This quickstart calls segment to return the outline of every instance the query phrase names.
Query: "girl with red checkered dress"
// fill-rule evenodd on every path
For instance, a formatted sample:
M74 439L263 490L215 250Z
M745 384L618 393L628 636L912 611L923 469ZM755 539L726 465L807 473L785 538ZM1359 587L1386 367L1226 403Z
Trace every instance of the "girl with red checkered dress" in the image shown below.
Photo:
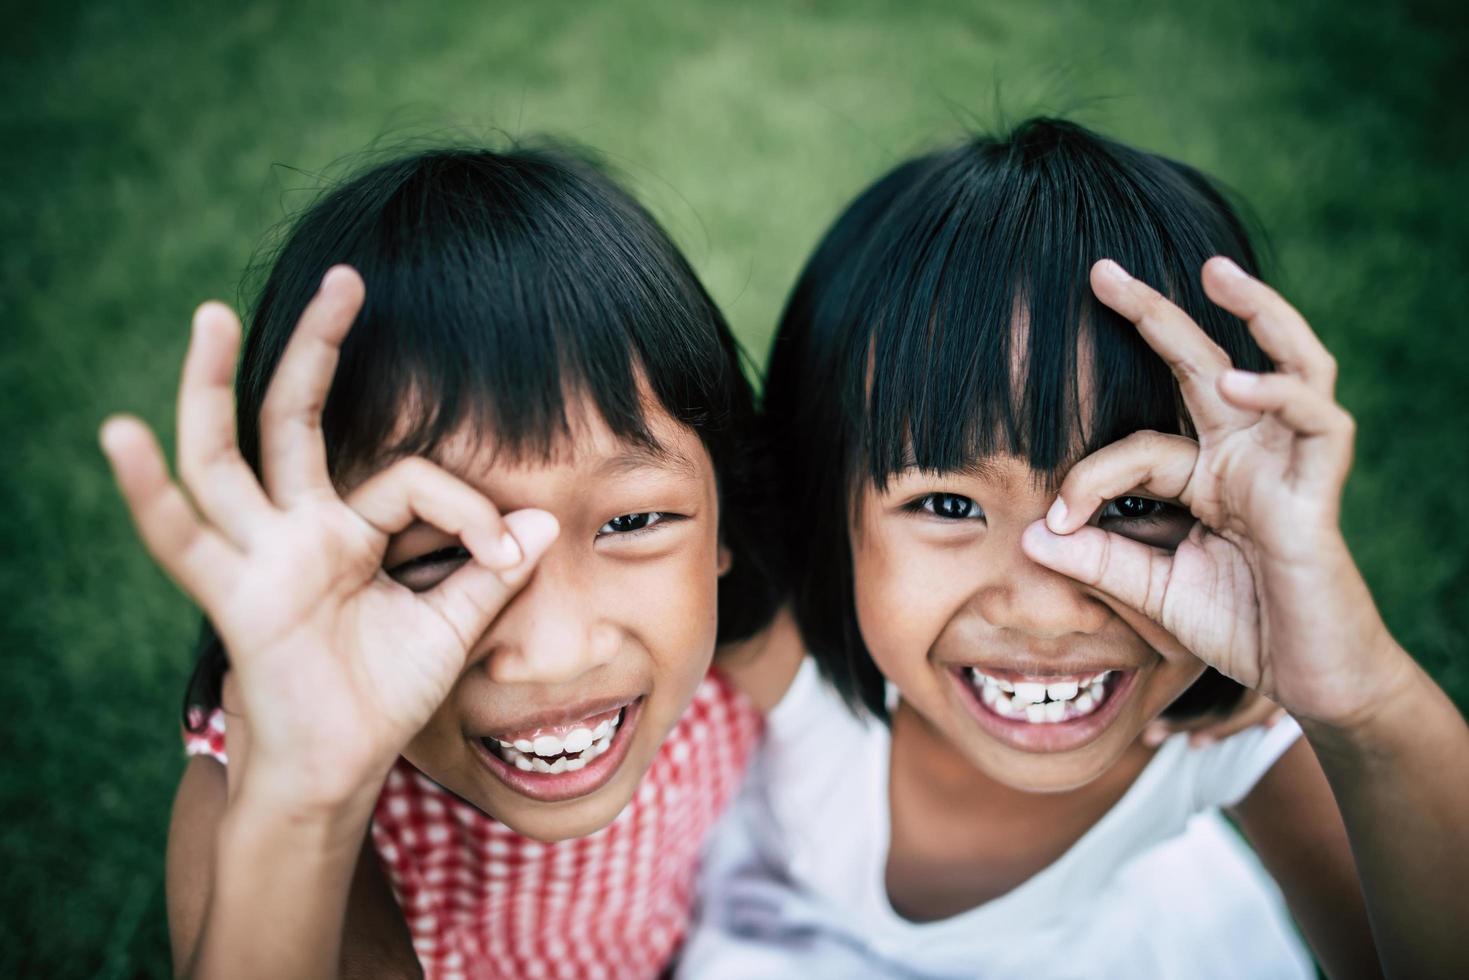
M717 642L736 657L771 619L772 578L749 435L751 398L728 327L689 267L652 218L586 160L559 149L430 151L381 165L326 193L294 226L263 287L232 393L241 326L229 309L210 303L198 309L179 388L177 485L150 430L135 418L109 419L100 437L142 537L155 558L204 609L208 624L186 703L189 760L175 803L168 850L168 906L176 970L189 976L654 976L667 967L686 929L700 843L736 787L760 725L756 709L712 663Z

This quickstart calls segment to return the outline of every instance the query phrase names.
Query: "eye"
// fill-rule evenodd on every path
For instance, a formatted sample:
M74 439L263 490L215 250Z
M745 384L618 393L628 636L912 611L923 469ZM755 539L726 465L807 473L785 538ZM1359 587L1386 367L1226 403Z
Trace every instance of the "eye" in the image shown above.
M424 591L436 585L470 558L468 551L459 544L441 548L423 555L400 562L387 571L390 577L414 591Z
M618 516L608 521L599 528L598 535L628 535L647 530L665 521L671 516L663 512L638 512Z
M1099 515L1101 519L1140 520L1155 516L1169 509L1169 505L1157 500L1139 496L1131 495L1117 498L1107 503L1102 509Z
M1185 509L1176 505L1136 495L1127 495L1108 502L1098 513L1098 523L1104 526L1112 525L1111 529L1124 536L1159 548L1174 549L1185 539L1195 522L1193 516Z
M972 499L962 495L948 492L938 492L924 495L907 506L910 511L928 513L945 520L983 519L984 515L978 504Z

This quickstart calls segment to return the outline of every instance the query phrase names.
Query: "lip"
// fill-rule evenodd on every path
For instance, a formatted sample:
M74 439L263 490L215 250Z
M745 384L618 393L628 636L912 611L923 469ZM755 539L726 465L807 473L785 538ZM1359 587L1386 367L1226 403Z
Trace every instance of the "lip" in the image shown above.
M492 752L476 736L468 739L476 756L492 774L519 794L538 801L552 803L575 799L589 795L600 789L615 775L626 756L646 698L640 697L625 706L623 718L608 749L581 769L574 772L552 773L525 772L507 763ZM579 715L583 719L596 711ZM554 717L565 718L567 713L561 713ZM572 716L571 721L580 720L577 716Z
M1114 721L1137 681L1140 671L1136 669L1118 670L1110 677L1106 701L1091 714L1064 722L1036 724L1017 719L1003 718L984 706L977 693L963 675L964 667L951 667L948 672L961 700L980 727L993 738L1015 749L1033 753L1058 753L1078 749L1097 739Z

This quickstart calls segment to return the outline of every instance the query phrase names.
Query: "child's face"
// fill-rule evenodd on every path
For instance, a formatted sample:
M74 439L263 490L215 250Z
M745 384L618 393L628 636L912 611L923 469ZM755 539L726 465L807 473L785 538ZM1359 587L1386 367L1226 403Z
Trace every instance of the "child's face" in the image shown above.
M868 488L852 526L856 608L864 642L884 676L898 687L904 700L988 776L1023 790L1058 791L1080 786L1105 772L1150 722L1196 679L1204 667L1195 658L1155 651L1093 592L1028 560L1020 548L1021 531L1044 516L1055 498L1022 459L997 455L962 473L938 474L909 470L891 481L885 491ZM1135 498L1121 498L1102 510L1102 526L1165 547L1177 545L1193 523L1188 514Z
M446 701L403 754L433 780L524 835L549 840L585 835L603 827L621 811L710 665L716 634L716 588L725 559L718 539L718 503L713 466L698 436L653 405L648 408L648 426L665 452L657 455L617 440L595 412L569 404L573 435L552 461L512 465L465 438L438 455L440 463L483 492L504 513L531 506L554 513L562 529L530 579L473 647L469 663ZM453 538L424 524L394 537L383 564L396 579L414 589L429 588L464 560Z

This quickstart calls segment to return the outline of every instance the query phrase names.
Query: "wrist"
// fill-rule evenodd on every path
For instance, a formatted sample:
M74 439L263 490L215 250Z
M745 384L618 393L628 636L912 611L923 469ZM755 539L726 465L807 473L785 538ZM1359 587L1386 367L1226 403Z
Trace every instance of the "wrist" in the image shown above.
M1390 757L1404 740L1412 741L1418 728L1416 721L1424 716L1426 700L1443 696L1416 663L1389 635L1378 642L1382 652L1372 659L1382 667L1371 676L1360 678L1361 688L1372 692L1372 697L1359 706L1338 715L1298 719L1305 734L1321 756L1361 758Z

